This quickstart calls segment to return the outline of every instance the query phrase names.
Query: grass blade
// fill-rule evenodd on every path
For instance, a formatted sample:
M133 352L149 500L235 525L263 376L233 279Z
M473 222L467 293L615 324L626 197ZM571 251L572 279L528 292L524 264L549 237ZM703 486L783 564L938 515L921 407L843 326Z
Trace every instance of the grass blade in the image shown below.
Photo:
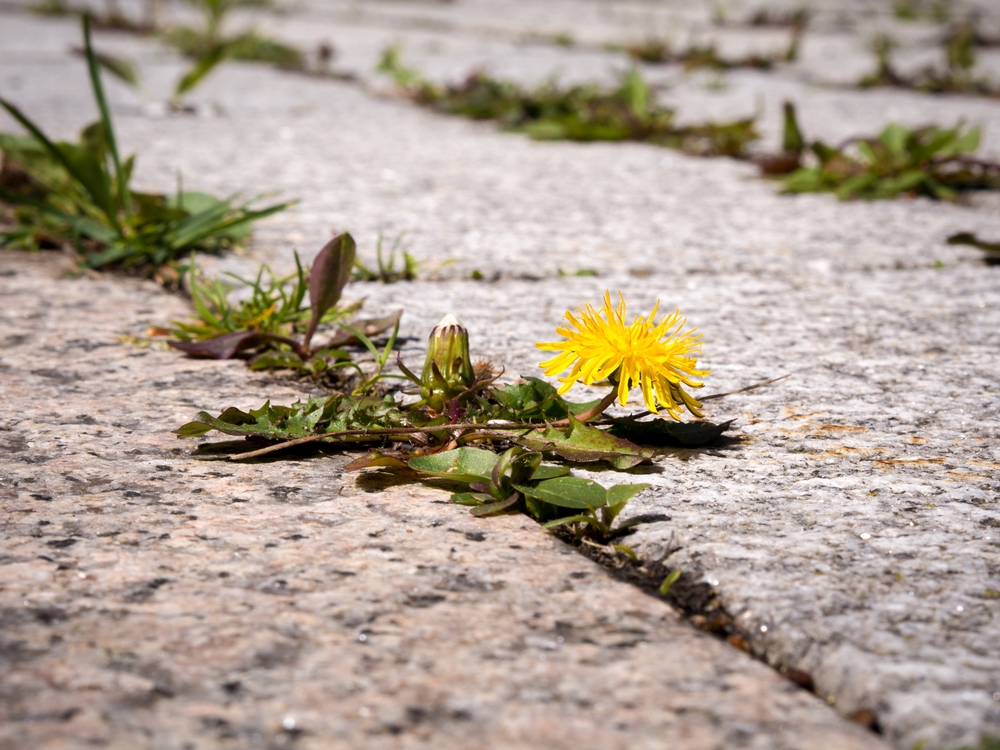
M245 224L249 224L283 210L295 202L288 202L271 206L257 210L246 210L245 205L237 208L232 207L229 199L209 208L182 221L165 239L172 250L179 251L212 234L219 234ZM237 215L227 219L223 218L232 211Z
M179 98L199 84L213 69L225 59L229 50L229 44L219 44L206 53L197 58L186 74L180 79L175 90L175 97Z
M97 179L79 164L70 158L64 150L54 143L29 119L13 104L0 97L0 105L29 132L56 161L66 170L68 174L82 186L90 196L94 203L107 217L116 230L121 230L114 212L104 180Z
M132 88L140 89L140 83L138 71L129 61L119 57L99 52L94 53L97 64L105 71ZM86 58L86 50L74 46L73 53Z
M147 259L149 253L140 246L135 246L120 238L116 237L116 241L101 252L87 256L83 264L89 268L98 268L102 266L124 261L132 255L139 255L141 260ZM137 261L134 257L131 262L122 263L126 266L131 265Z
M0 188L0 198L14 204L18 204L34 208L69 226L74 232L105 244L109 244L117 240L119 236L114 230L88 218L67 214L44 202Z
M109 110L100 77L98 63L91 43L90 18L85 13L82 19L86 54L88 63L88 67L93 89L99 108L106 139L113 161L118 191L118 206L123 212L127 224L131 219L131 196L127 186L118 151ZM117 215L113 218L117 226Z

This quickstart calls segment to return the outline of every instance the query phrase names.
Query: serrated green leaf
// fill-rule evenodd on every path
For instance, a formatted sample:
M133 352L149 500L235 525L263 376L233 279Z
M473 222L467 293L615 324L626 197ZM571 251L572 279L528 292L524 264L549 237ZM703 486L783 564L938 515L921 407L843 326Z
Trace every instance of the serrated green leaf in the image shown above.
M206 412L199 413L194 420L226 434L261 437L273 440L286 440L322 434L327 434L341 442L360 442L381 438L377 436L355 435L337 436L340 432L401 425L401 415L391 395L382 398L336 395L325 398L313 398L287 406L272 406L269 401L261 407L247 412L231 407L215 418Z
M520 495L515 493L503 500L485 503L471 510L471 514L478 517L483 517L499 513L512 508L517 504L520 499Z
M324 400L318 399L309 401L306 408L272 407L269 402L259 409L247 413L231 407L215 418L205 412L198 413L196 420L226 434L235 435L251 435L275 439L293 439L315 434L316 423L322 414L322 408L315 402ZM307 408L313 405L320 408Z
M525 495L544 502L564 508L583 509L598 508L607 504L607 492L603 486L592 480L580 477L564 476L542 481L532 485L524 484L514 484L513 487Z
M482 481L491 482L493 469L499 459L498 455L490 451L473 448L463 447L453 450L414 458L409 461L410 468L427 475L466 483Z
M606 490L607 498L607 505L612 506L625 505L634 497L641 492L651 487L651 484L622 484L612 486Z
M616 468L622 470L630 468L649 459L653 454L652 450L640 447L629 441L612 435L607 432L580 422L572 417L568 427L549 427L543 431L537 431L512 438L513 441L533 451L550 452L570 461L585 463L606 461Z
M542 459L541 453L533 452L528 452L520 455L513 459L511 463L511 481L515 483L525 483L532 480L540 467ZM545 477L539 477L540 480Z
M173 431L178 437L183 438L199 437L209 432L214 428L210 425L198 421L194 421L188 423Z
M477 508L487 503L493 504L494 498L488 494L475 492L465 492L463 493L454 493L451 497L451 502L461 505L472 506Z
M570 471L569 467L558 465L540 465L534 472L531 477L531 481L541 481L558 477L569 475Z
M378 451L374 451L370 453L355 459L349 463L344 468L345 471L355 471L367 468L377 468L381 467L400 468L407 468L407 462L394 455L387 455Z
M550 384L538 378L526 377L524 383L508 384L493 391L492 397L507 409L509 417L519 421L544 420L554 421L566 418L570 414L577 414L593 407L598 401L582 403L569 402L558 395L557 389Z

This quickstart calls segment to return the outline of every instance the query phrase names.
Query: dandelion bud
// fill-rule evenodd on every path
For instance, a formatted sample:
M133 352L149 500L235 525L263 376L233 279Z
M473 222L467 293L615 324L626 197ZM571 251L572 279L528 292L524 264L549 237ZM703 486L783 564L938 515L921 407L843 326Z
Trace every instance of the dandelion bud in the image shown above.
M465 390L473 385L475 381L474 369L470 357L468 332L452 314L444 317L431 333L425 362L421 378L423 384L428 390L453 392Z

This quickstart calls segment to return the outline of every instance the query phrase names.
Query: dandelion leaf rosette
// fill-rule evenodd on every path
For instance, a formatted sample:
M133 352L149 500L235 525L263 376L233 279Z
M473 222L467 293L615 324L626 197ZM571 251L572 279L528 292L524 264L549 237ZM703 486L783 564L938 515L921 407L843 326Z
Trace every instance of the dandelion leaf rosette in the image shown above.
M508 412L508 416L519 421L548 420L558 420L567 418L571 414L578 414L591 408L597 404L598 400L581 403L570 402L559 395L556 388L543 380L533 377L525 377L525 383L509 384L492 392L492 397Z
M581 477L564 476L543 481L533 485L515 484L514 487L525 495L550 504L565 508L580 509L598 508L607 504L607 491L603 486L592 480Z
M651 449L641 447L627 440L610 434L606 431L584 424L571 417L567 428L549 426L543 431L536 431L514 438L515 442L530 450L553 453L569 461L584 463L606 461L619 470L629 469L650 459L655 452Z
M493 470L500 458L495 452L473 448L459 448L454 450L427 456L416 457L409 461L409 467L425 475L463 483L488 482L492 479Z
M400 414L394 400L390 397L351 398L344 396L334 396L327 398L313 398L288 406L273 406L268 402L258 409L245 412L232 406L216 417L201 411L194 420L174 432L180 437L198 437L214 430L230 435L262 438L272 440L290 440L328 433L331 438L338 438L334 433L377 427L391 427L400 423ZM341 441L353 442L365 436L340 436Z

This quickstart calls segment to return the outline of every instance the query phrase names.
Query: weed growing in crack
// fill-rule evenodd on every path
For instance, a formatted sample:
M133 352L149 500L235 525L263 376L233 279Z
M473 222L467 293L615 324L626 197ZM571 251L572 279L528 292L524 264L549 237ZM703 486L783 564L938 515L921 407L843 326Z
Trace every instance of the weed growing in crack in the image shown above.
M967 746L959 748L955 748L952 750L1000 750L1000 737L992 737L986 736L981 738L980 742L975 747ZM919 748L915 748L915 750L919 750Z
M252 29L233 36L225 36L222 31L227 18L232 11L242 7L260 7L269 4L260 0L185 0L202 13L203 23L201 28L178 26L169 28L161 34L164 41L192 60L191 66L177 84L172 105L176 109L183 109L182 97L192 90L213 70L225 60L249 61L266 63L293 70L302 70L306 67L303 53L298 49L261 34Z
M537 140L606 141L642 141L679 149L695 155L745 157L748 145L758 138L753 117L727 122L682 126L675 124L673 110L658 105L649 85L637 70L624 75L617 89L608 91L594 85L580 85L564 88L551 81L529 90L514 83L493 78L483 73L472 73L461 85L441 86L430 82L417 71L402 64L398 48L392 47L384 51L378 70L390 76L409 98L424 106L473 119L495 121L506 129L524 133Z
M813 11L805 6L793 10L762 7L755 10L741 20L731 19L723 3L715 3L712 14L712 21L714 25L723 27L730 26L742 26L756 28L788 28L804 30L808 25L813 15Z
M203 27L199 31L202 38L206 40L208 44L213 45L221 41L223 28L227 17L231 12L240 8L255 7L265 7L269 5L268 0L185 0L185 2L201 13L203 18Z
M378 282L389 284L401 281L416 281L419 264L415 257L406 250L399 250L403 240L403 235L399 235L388 252L388 256L383 256L383 238L380 233L376 247L376 254L374 267L367 265L358 257L355 261L355 266L352 273L352 278L357 281ZM398 261L401 265L397 268Z
M195 88L220 64L228 57L228 49L227 45L219 45L197 57L191 67L178 78L168 105L170 110L176 113L194 113L195 107L184 104L184 96ZM132 63L120 57L95 52L94 56L101 69L138 92L142 89L138 71ZM83 49L74 49L75 53L86 55Z
M975 247L986 252L985 261L988 265L996 265L1000 264L1000 242L981 239L974 233L966 232L962 232L951 235L947 239L947 244L952 245L965 245Z
M186 57L198 60L216 49L223 48L225 57L232 60L268 63L282 68L297 69L304 67L304 56L300 50L263 35L253 29L232 37L215 39L205 31L186 27L174 27L163 32L163 39Z
M587 383L610 386L612 399L636 387L643 391L648 408L668 407L668 418L647 419L649 411L626 417L603 416L610 398L582 403L566 401L552 385L530 376L517 383L497 385L498 374L490 363L471 364L468 331L449 315L432 331L422 372L418 376L400 361L397 366L411 386L409 398L375 389L384 378L393 339L380 351L359 335L374 358L375 369L349 393L339 393L286 406L265 405L247 412L231 407L216 416L203 412L175 432L183 438L201 437L212 430L249 439L253 450L233 454L230 460L249 460L311 442L333 450L366 447L371 451L349 463L348 470L377 469L406 475L453 490L452 501L469 506L475 517L522 511L558 534L569 533L579 544L608 545L648 518L618 521L623 508L649 484L604 485L590 478L572 476L572 465L584 464L591 471L607 466L623 472L650 461L657 447L668 445L699 447L718 441L732 423L678 422L681 407L698 413L699 403L686 394L676 395L695 373L691 334L680 332L675 313L656 323L655 312L632 323L649 335L619 338L624 310L602 311L584 319L587 325L607 332L609 348L625 348L599 368L584 359L563 364L572 370L564 381L564 390L581 377ZM613 554L635 557L623 544ZM572 351L577 339L570 335L563 348ZM548 372L557 365L544 363Z
M931 21L939 23L946 23L951 18L952 0L896 0L893 4L893 14L898 20L913 21Z
M951 128L932 126L911 128L898 124L889 124L877 136L853 138L835 147L818 140L807 145L801 133L793 105L786 103L783 152L758 159L763 172L770 175L784 175L784 191L790 193L817 192L833 192L840 198L887 199L907 195L920 195L941 200L954 200L962 190L1000 190L1000 163L975 157L980 142L981 130L977 127L968 128L961 124Z
M680 50L674 50L668 41L660 38L649 38L640 43L624 47L623 51L636 60L649 63L681 65L687 70L709 69L719 71L746 68L761 70L770 70L779 64L797 60L801 41L802 27L794 26L789 44L783 51L767 54L753 53L737 58L724 57L719 52L715 43L700 45L696 44Z
M93 28L144 34L150 34L156 30L160 7L162 0L146 0L144 18L138 19L123 12L118 0L104 0L103 9L98 10L88 5L78 5L65 0L40 0L28 6L31 11L41 15L62 16L90 16Z
M251 29L232 35L222 33L227 19L233 11L242 8L269 8L272 4L267 0L185 0L187 4L200 11L203 21L200 27L164 25L161 21L163 0L146 0L144 16L140 21L133 15L124 13L115 0L106 0L103 11L64 0L43 0L32 7L35 12L48 15L69 15L90 16L92 27L147 35L156 34L193 63L179 78L170 102L171 109L176 112L190 112L193 108L185 104L184 97L202 82L222 63L228 60L264 63L283 69L318 77L339 80L353 80L354 76L332 70L331 65L335 52L329 43L319 43L313 64L301 49ZM116 75L128 63L112 59L107 71ZM136 81L123 78L130 85L137 86Z
M12 103L0 97L0 105L27 130L27 135L0 134L0 150L3 154L3 171L0 177L0 197L6 228L0 234L0 246L33 250L45 247L74 248L85 267L131 269L150 276L162 271L169 278L177 275L162 270L193 251L218 252L248 239L251 223L288 208L289 202L253 209L254 200L237 203L235 198L219 199L203 193L178 191L174 196L134 192L130 187L136 157L121 158L100 75L100 66L91 44L89 19L83 18L85 50L94 95L101 118L83 130L79 143L55 142Z
M981 36L972 20L952 26L945 38L944 47L946 65L943 70L930 66L910 75L904 75L897 70L892 60L892 54L898 47L894 38L887 34L878 34L871 39L870 48L875 57L875 69L860 79L858 86L862 88L881 87L891 87L915 90L930 93L950 93L973 94L994 97L1000 96L1000 91L986 78L976 76L974 69L976 64L976 45Z
M373 320L347 320L360 308L361 304L341 305L340 299L355 260L355 243L349 234L341 234L320 250L307 275L296 257L296 273L278 278L264 265L252 281L231 275L250 295L238 302L230 302L232 285L220 280L206 281L198 277L192 264L188 273L188 287L197 316L194 320L175 322L172 327L154 332L177 337L169 345L194 357L218 359L246 358L251 369L297 369L317 376L345 367L361 372L344 347L358 345L374 350L371 338L398 328L399 314ZM314 337L324 325L336 327L321 345L313 346ZM376 362L388 355L376 351ZM377 368L380 373L387 363L382 360Z
M635 523L627 522L612 528L615 519L633 497L651 486L647 484L622 484L606 488L594 480L572 476L568 467L543 463L543 454L515 446L498 455L492 451L468 447L433 455L413 458L408 463L409 468L426 477L454 481L456 473L461 475L460 483L468 483L470 491L452 495L452 502L472 506L471 513L480 517L515 511L526 513L549 529L569 524L578 525L578 535L594 538L599 544L626 533Z
M306 298L308 291L308 278L296 255L296 273L278 278L268 266L261 266L255 279L245 279L233 274L224 274L236 284L219 279L205 279L197 274L193 260L189 267L186 286L197 314L197 319L192 322L177 322L166 332L183 341L200 341L231 333L257 331L285 335L303 333L311 314ZM324 314L321 322L325 324L341 319L360 308L360 303L345 307L336 305ZM240 288L249 291L249 296L244 296L237 302L230 301L233 291Z

